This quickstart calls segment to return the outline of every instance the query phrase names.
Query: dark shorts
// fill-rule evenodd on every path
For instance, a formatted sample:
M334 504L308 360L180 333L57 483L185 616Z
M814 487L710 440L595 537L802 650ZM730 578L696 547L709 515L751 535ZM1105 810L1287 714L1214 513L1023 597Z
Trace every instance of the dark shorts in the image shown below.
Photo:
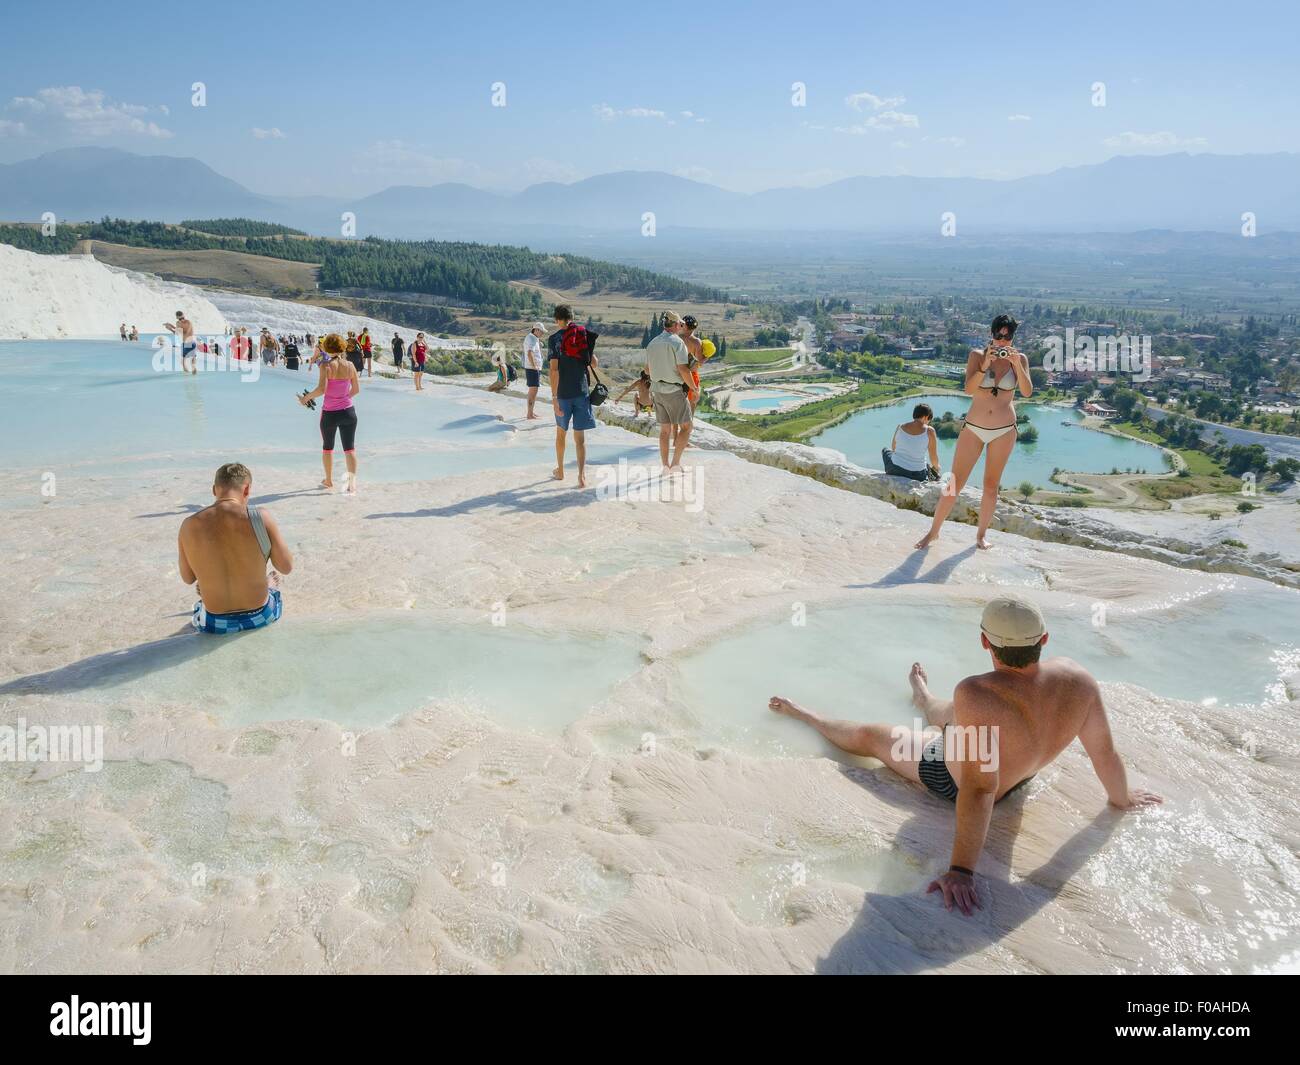
M355 436L357 425L357 417L355 406L339 410L323 411L320 420L323 448L324 452L334 452L336 431L341 437L344 453L355 451Z
M923 749L922 757L917 767L919 778L926 788L939 797L955 803L958 793L958 787L946 765L944 749L947 729L946 728L929 741ZM1032 774L1016 784L1003 795L1002 800L1020 790L1034 778Z
M182 357L185 358L194 354L197 346L196 342L183 343L182 352Z
M557 400L561 413L556 419L556 426L564 430L585 431L595 429L596 423L588 396L583 395L578 397L567 399L561 398Z
M946 765L944 755L945 730L928 742L923 749L922 757L918 765L918 774L921 781L929 791L941 798L954 802L958 794L958 787Z
M540 370L526 367L525 372L527 388L536 388L540 386Z

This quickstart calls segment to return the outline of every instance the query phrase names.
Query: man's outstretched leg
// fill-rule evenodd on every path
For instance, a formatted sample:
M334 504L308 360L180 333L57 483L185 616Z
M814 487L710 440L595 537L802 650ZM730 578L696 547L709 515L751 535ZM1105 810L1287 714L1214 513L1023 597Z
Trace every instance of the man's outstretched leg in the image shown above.
M909 682L912 688L914 705L923 713L928 724L938 726L954 723L952 700L939 699L931 693L928 687L928 676L919 662L914 662L909 675Z
M926 737L925 733L905 727L879 723L862 723L842 720L824 719L783 697L773 696L769 702L769 709L809 724L833 744L848 753L878 759L895 772L909 780L919 782L917 764L920 760Z

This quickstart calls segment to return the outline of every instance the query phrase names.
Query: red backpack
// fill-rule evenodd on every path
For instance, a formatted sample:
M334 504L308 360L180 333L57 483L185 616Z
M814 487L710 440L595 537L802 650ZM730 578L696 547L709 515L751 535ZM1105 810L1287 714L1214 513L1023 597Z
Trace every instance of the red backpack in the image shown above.
M571 322L562 333L560 345L563 352L566 356L582 359L586 358L588 351L588 343L587 332L584 327Z

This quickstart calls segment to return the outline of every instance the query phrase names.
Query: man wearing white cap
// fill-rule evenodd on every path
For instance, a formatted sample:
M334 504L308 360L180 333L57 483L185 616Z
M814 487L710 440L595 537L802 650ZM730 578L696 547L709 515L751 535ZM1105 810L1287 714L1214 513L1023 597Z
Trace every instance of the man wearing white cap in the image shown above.
M1157 795L1128 785L1124 765L1115 749L1098 683L1079 663L1059 657L1039 662L1049 635L1037 606L1018 596L999 596L986 604L981 621L981 646L990 652L994 670L961 680L950 702L931 695L924 669L916 662L910 673L914 701L929 725L920 731L905 727L823 719L784 698L773 696L768 708L809 723L839 748L857 755L877 758L896 772L956 806L956 828L949 869L930 884L929 891L942 891L946 909L955 905L967 916L980 906L972 876L987 834L994 803L1026 783L1078 737L1113 805L1127 811L1163 801Z
M523 358L527 388L527 419L534 420L539 418L534 411L536 397L540 383L540 373L543 358L542 339L546 334L545 326L540 322L534 322L524 339Z

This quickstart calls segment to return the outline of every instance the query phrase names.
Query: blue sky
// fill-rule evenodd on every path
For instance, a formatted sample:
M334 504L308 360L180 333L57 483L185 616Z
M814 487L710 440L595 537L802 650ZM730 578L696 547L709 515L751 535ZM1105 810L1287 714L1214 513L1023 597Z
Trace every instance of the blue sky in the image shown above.
M0 69L0 163L61 147L95 143L150 154L193 155L259 193L359 195L391 185L460 181L501 190L625 169L662 169L742 191L792 184L815 185L857 174L1013 177L1135 153L1186 151L1230 154L1300 150L1300 79L1295 49L1300 20L1296 4L1157 2L879 4L866 2L584 3L243 2L94 4L51 2L6 9L6 62ZM191 106L191 84L205 82L207 106ZM792 83L806 85L806 107L792 107ZM494 82L504 83L506 107L491 106ZM1106 107L1091 104L1095 81L1106 86Z

